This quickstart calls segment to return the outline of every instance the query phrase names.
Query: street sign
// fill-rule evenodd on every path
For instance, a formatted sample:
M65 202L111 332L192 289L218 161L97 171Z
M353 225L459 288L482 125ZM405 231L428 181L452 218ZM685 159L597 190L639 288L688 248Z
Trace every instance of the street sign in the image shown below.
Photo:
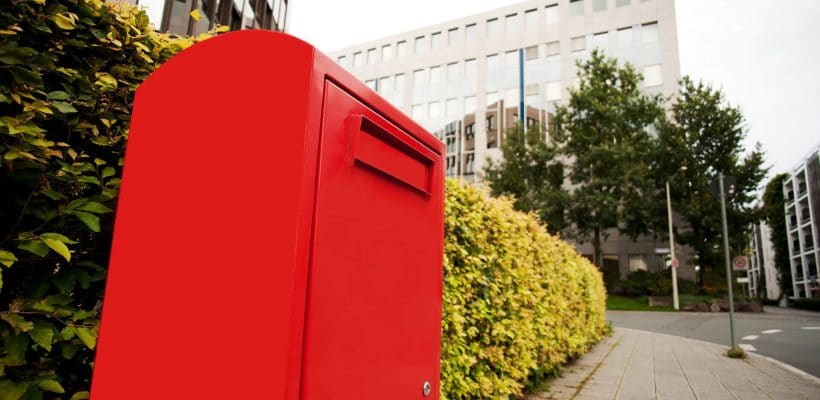
M674 268L678 268L679 266L679 262L677 258L673 258L675 259L672 259L671 266Z
M746 257L742 256L738 256L736 257L735 257L732 263L734 269L737 270L743 270L747 269L748 265L748 260Z
M743 284L745 283L749 283L749 278L747 277L738 277L737 279L737 283Z
M670 253L670 249L668 248L655 248L655 254L668 254Z

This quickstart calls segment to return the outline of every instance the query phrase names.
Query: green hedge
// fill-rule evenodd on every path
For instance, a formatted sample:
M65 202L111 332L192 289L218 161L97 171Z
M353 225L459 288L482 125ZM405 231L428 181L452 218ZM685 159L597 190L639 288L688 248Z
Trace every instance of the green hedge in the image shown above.
M111 237L123 155L135 88L160 64L196 40L155 33L145 13L128 6L118 6L98 0L4 0L0 2L0 400L52 398L75 399L87 398Z
M443 309L442 366L442 398L451 399L505 398L520 395L529 380L553 374L569 359L580 355L601 338L605 330L605 291L601 274L588 260L577 254L571 246L546 232L535 216L515 211L510 200L490 198L486 192L456 181L448 181L445 211L445 259Z

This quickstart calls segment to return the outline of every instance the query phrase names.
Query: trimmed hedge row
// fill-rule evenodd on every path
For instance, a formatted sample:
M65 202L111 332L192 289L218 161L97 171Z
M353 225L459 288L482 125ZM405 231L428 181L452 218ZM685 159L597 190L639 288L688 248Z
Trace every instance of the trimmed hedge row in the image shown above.
M605 291L601 272L586 259L576 253L572 247L546 231L535 216L515 211L511 200L490 198L486 191L452 180L448 182L445 209L445 251L442 338L442 398L451 399L503 398L520 395L529 380L555 374L568 359L580 356L605 333Z

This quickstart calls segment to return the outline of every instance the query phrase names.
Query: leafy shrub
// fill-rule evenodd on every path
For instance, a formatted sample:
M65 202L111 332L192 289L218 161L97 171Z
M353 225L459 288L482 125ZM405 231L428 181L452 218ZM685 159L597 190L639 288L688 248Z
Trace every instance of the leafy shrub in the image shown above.
M634 296L646 295L651 296L672 296L672 286L671 275L668 270L653 272L639 270L630 273L622 284L623 289L623 294ZM678 277L678 293L693 293L696 288L695 282Z
M794 299L789 301L791 307L802 309L814 311L820 311L820 300L816 299Z
M0 193L0 263L0 272L0 399L41 399L44 392L67 393L66 399L87 398L101 303L113 225L113 215L121 174L121 164L135 89L157 66L196 40L155 33L145 13L129 6L112 5L101 0L5 0L0 3Z
M555 373L566 360L584 353L590 345L599 340L606 330L604 317L605 293L601 274L587 259L575 253L572 247L546 232L535 216L514 211L511 199L490 199L485 191L453 181L448 181L445 211L445 252L442 337L442 398L455 399L506 398L520 394L528 379Z

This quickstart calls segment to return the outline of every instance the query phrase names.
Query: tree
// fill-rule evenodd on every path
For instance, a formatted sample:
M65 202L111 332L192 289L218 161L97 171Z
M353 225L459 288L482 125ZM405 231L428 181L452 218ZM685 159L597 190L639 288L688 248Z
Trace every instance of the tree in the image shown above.
M785 296L792 288L792 281L788 246L788 242L785 209L785 197L783 191L783 184L789 175L784 172L773 177L766 186L763 194L762 215L770 229L770 239L773 246L775 267L778 272L778 283L781 290L781 296Z
M575 240L592 242L595 265L601 266L601 248L607 229L616 228L634 238L649 231L651 217L644 206L645 200L653 191L648 161L652 143L649 131L663 116L660 96L642 93L641 86L642 77L629 63L621 67L615 59L607 58L596 50L588 61L579 63L579 85L571 90L568 104L558 107L556 119L557 131L556 137L561 153L566 157L568 174L572 186L568 219L573 225Z
M751 151L747 151L743 143L746 133L743 115L739 109L728 104L721 91L701 82L695 83L687 76L680 81L680 92L671 104L670 118L661 124L656 141L654 160L655 185L659 187L669 180L674 211L686 221L688 227L677 234L677 241L692 247L696 253L700 267L700 282L702 286L706 269L723 268L724 260L723 256L721 218L719 198L715 196L713 187L720 172L734 178L734 190L727 198L727 218L730 240L730 248L740 253L748 241L747 229L751 223L758 220L757 212L750 205L767 170L763 165L763 154L759 144ZM666 200L659 194L654 203L659 204Z
M569 196L562 188L564 177L563 164L556 160L556 149L548 142L546 128L540 125L531 126L525 133L522 125L518 124L507 132L502 146L503 160L495 163L490 159L485 170L485 176L493 195L511 195L515 197L514 207L519 210L536 213L551 233L559 233L565 228L564 210Z
M107 3L100 0L2 0L0 6L0 136L0 288L0 399L28 399L57 398L42 392L67 393L59 398L87 399L113 227L113 210L116 205L132 103L136 87L160 64L195 41L188 38L174 38L155 32L145 13L131 6Z

